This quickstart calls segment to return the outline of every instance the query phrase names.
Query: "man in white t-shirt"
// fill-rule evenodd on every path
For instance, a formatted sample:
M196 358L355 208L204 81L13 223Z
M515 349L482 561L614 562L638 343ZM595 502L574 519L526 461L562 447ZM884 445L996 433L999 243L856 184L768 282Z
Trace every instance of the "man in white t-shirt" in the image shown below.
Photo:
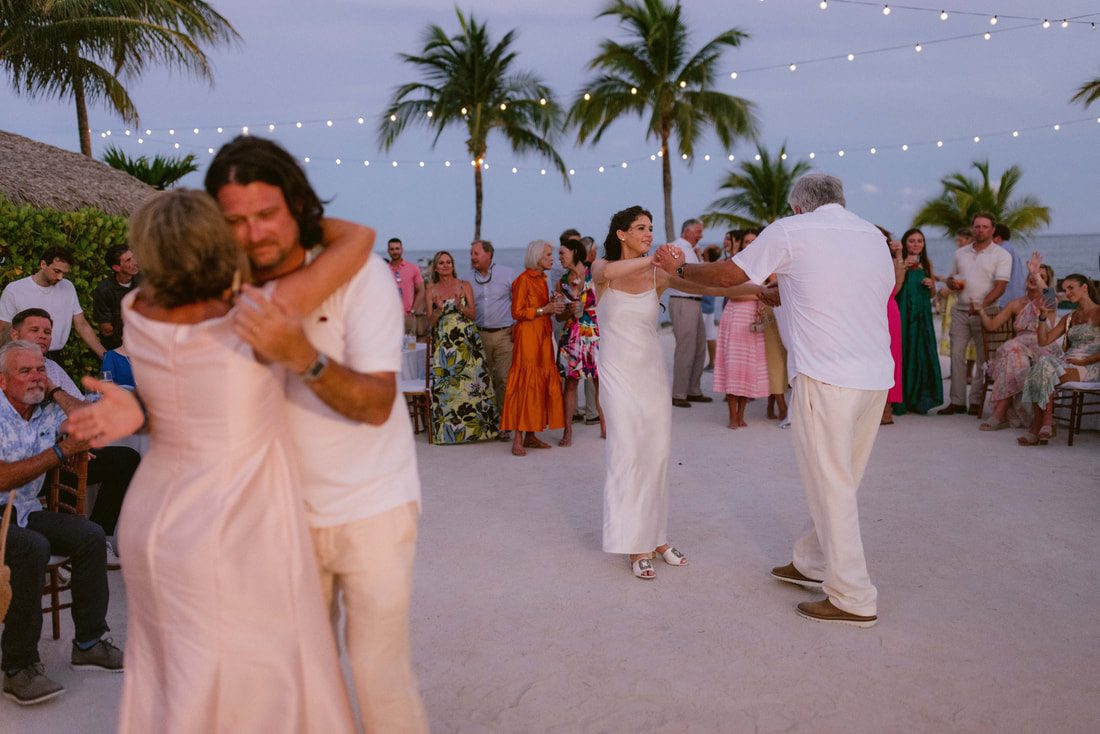
M246 294L257 308L238 307L237 331L261 356L284 365L295 374L288 382L288 423L298 454L301 486L324 593L336 620L342 595L347 649L363 727L367 733L428 732L428 724L410 663L408 621L420 495L415 446L407 411L397 398L396 375L401 369L403 310L394 279L383 259L372 254L361 270L302 321L246 286ZM284 276L308 263L310 249L319 243L322 206L295 160L271 141L243 135L220 149L205 177L206 190L218 201L251 261L253 277L260 283Z
M791 404L793 443L812 518L807 533L794 544L793 563L772 570L774 578L809 588L823 588L828 598L799 604L796 611L805 618L869 628L877 622L877 592L867 573L858 518L857 493L874 441L893 372L886 304L895 283L890 254L878 229L846 210L841 181L819 172L798 179L788 199L796 215L775 221L750 245L727 262L688 266L663 248L657 255L657 265L695 282L726 287L748 281L760 283L776 272L783 314L780 324L793 388Z
M667 292L669 296L669 312L675 340L673 367L672 404L678 407L691 407L691 402L710 403L714 398L702 395L701 380L707 355L706 332L701 309L701 297L670 288ZM701 221L697 219L688 219L683 223L680 236L667 246L679 249L682 255L679 262L694 263L700 262L694 247L702 239L703 229Z
M14 315L28 308L41 308L50 313L55 327L50 348L46 356L57 361L73 328L101 360L105 350L93 329L86 319L80 306L75 288L65 277L70 271L75 261L74 255L68 247L54 246L46 249L40 262L40 269L30 276L10 283L0 295L0 343L7 341L9 329Z

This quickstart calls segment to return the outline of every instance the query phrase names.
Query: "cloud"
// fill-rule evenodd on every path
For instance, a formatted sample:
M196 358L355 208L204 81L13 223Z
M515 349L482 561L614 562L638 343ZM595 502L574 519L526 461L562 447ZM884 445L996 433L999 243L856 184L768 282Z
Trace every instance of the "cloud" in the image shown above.
M861 192L868 195L877 195L879 191L878 187L873 184L866 183L860 186Z

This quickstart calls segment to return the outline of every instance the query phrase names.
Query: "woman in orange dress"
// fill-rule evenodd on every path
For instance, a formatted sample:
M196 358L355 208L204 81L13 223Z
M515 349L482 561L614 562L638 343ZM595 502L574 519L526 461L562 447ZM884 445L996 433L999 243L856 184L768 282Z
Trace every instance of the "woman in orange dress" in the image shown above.
M501 422L501 431L514 431L512 455L525 456L527 448L550 448L549 444L539 440L535 434L541 430L565 428L561 381L556 364L552 338L552 318L563 310L564 303L558 299L551 300L545 274L553 265L552 245L544 240L534 240L527 246L524 271L512 282L512 315L515 320L512 363L508 378Z

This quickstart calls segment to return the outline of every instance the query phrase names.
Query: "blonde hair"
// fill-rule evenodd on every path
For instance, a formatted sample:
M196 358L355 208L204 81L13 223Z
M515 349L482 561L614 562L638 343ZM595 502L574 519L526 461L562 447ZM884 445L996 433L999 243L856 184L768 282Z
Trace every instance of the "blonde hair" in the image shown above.
M248 261L216 202L204 192L190 189L178 189L160 195L148 201L130 217L128 238L131 248L141 266L144 289L151 291L152 300L161 307L172 308L218 298L233 285L235 276L248 281Z

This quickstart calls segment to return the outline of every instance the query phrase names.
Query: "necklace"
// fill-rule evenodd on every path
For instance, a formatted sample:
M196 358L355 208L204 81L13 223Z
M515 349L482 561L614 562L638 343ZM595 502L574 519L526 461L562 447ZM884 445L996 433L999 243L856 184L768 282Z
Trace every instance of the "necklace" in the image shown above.
M481 280L479 271L474 268L473 275L474 279L477 284L483 285L487 284L492 281L493 269L493 265L490 265L487 274L488 277L484 280Z

